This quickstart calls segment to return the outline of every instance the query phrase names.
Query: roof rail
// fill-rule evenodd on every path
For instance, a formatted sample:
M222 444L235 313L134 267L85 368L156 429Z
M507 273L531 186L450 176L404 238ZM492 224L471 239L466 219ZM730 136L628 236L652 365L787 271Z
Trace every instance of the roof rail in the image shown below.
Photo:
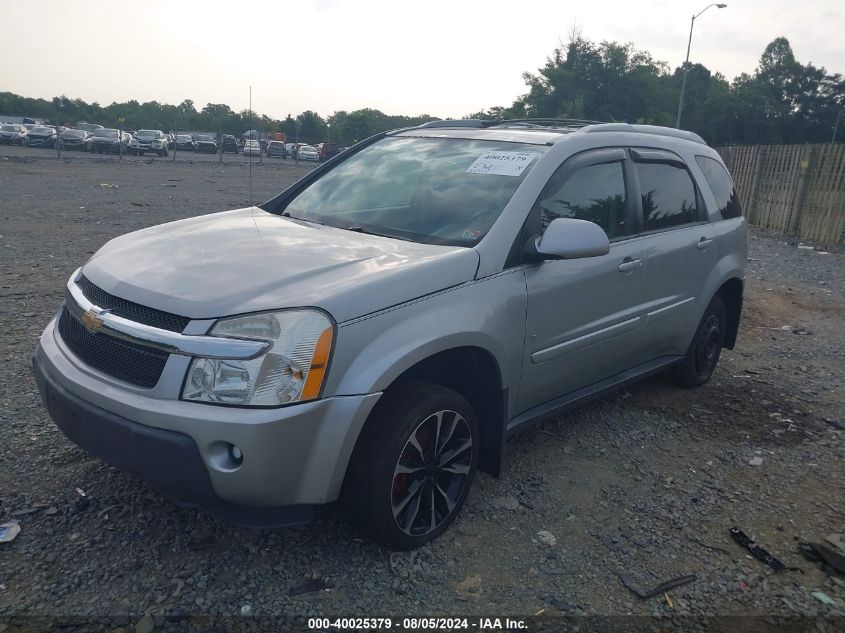
M640 124L614 123L603 123L605 124L593 125L579 131L583 133L618 132L624 132L655 135L660 136L678 138L706 145L706 142L697 134L693 132L660 126Z
M429 128L436 128L447 127L452 128L456 127L479 128L487 127L488 122L480 119L470 119L450 120L436 120L427 122L408 129Z
M408 129L433 128L474 128L478 129L506 127L531 128L543 128L551 131L556 130L569 131L576 130L583 133L616 132L622 132L646 134L683 139L706 145L705 141L696 133L678 129L652 125L620 123L611 123L579 119L535 118L523 119L487 120L477 119L441 120L431 121Z
M503 127L551 127L580 128L585 126L597 124L602 122L578 119L531 118L523 119L486 120L478 119L438 120L427 122L415 127L420 128L453 128L457 127L474 128Z
M542 118L526 118L522 119L510 119L489 121L487 126L492 127L522 126L527 127L556 127L579 128L591 125L603 123L599 121L576 119Z

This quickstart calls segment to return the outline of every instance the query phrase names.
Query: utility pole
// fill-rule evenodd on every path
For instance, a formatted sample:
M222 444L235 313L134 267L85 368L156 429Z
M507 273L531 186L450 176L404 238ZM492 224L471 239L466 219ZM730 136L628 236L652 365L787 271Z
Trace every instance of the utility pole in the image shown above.
M697 18L710 8L714 6L720 9L726 8L726 4L718 4L714 3L709 5L697 14L692 16L691 21L686 57L683 68L682 83L677 112L675 128L680 129L681 117L684 103L685 89L689 64L689 60L694 23Z

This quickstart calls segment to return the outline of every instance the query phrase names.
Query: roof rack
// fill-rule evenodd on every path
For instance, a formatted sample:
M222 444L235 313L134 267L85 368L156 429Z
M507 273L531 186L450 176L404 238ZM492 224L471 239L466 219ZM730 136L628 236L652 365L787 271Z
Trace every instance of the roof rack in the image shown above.
M424 123L415 127L422 128L453 128L457 127L476 128L502 127L559 128L573 129L603 123L598 121L575 119L539 118L526 118L522 119L487 120L477 119L443 120L437 120Z
M564 132L575 131L583 133L622 132L646 134L683 139L706 145L705 141L696 133L684 130L659 126L640 124L614 123L577 119L535 118L523 119L488 120L476 119L442 120L431 121L409 129L432 128L506 128L541 129Z
M479 128L487 127L488 122L480 119L461 119L459 120L435 120L424 123L418 126L414 126L408 129L431 128L436 128L447 127L452 128L456 127Z
M578 119L538 118L525 118L523 119L510 119L489 121L488 127L548 127L555 128L562 127L571 129L584 127L590 125L599 124L604 122L590 120Z

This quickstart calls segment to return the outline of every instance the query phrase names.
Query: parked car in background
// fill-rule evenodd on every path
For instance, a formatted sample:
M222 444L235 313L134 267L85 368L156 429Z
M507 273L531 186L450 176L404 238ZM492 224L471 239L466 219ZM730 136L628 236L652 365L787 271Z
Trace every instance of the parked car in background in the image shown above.
M195 145L194 140L192 135L186 134L177 134L175 140L174 144L174 148L178 151L195 151Z
M319 153L315 147L308 145L300 145L297 150L297 156L298 160L309 161L319 161L320 157Z
M163 132L159 130L139 130L135 134L130 144L129 149L130 154L142 156L148 153L154 153L161 157L168 156L167 140Z
M269 157L280 157L286 159L287 157L287 152L284 144L280 141L269 141L266 151L266 155Z
M28 132L27 128L23 125L19 124L3 124L0 128L0 144L21 145L23 144Z
M88 123L84 122L80 122L76 125L76 129L83 130L92 133L97 130L104 129L104 126L97 124Z
M91 136L89 132L79 129L73 129L67 128L59 134L59 138L62 149L67 150L75 150L88 151Z
M215 136L211 134L194 134L195 151L199 153L217 153L218 149L218 144Z
M122 136L119 130L111 128L102 128L93 131L89 143L89 152L94 153L113 153L117 154L122 152L126 149L125 140Z
M238 154L240 150L237 139L232 135L227 134L222 136L221 143L221 153L231 153Z
M245 142L243 149L243 156L261 156L261 148L259 142L255 140L250 139Z
M337 143L325 142L321 143L317 146L320 163L330 159L339 153L340 153L339 147Z
M55 146L57 135L55 128L44 126L35 126L28 132L24 144L31 147L52 148Z

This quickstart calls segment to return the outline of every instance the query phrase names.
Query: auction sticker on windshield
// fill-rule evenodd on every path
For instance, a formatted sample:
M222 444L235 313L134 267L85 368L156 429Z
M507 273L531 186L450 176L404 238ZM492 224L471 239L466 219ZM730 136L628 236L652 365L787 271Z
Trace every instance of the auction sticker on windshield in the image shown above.
M520 176L522 173L539 154L535 152L492 151L484 153L475 160L467 170L467 173L483 174L490 175Z

